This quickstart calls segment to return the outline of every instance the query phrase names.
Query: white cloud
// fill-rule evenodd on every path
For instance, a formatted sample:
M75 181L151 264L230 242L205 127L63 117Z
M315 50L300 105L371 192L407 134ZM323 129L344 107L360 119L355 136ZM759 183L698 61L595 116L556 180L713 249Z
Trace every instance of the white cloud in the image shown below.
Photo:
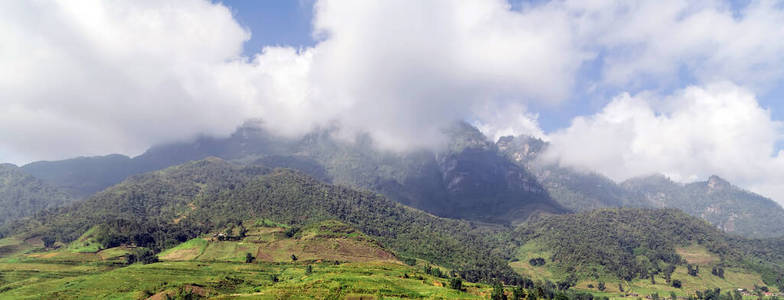
M191 137L198 134L225 135L248 118L261 118L270 129L288 135L300 134L318 126L339 123L346 136L367 130L382 146L398 149L438 145L441 127L455 120L476 118L474 110L481 109L486 116L504 113L504 107L531 100L560 101L570 94L575 72L586 57L572 41L568 19L560 12L545 9L521 12L511 11L506 1L320 1L315 6L314 33L323 39L313 48L270 47L251 58L240 57L242 45L251 35L240 27L225 6L204 1L186 0L182 1L39 1L5 2L0 5L0 95L3 107L0 113L0 152L10 154L3 161L25 162L34 159L58 159L79 155L118 152L133 155L154 144Z
M0 152L7 153L3 161L25 162L34 159L55 159L87 154L124 153L138 153L151 144L189 137L199 133L228 134L240 123L230 118L248 118L250 114L243 114L249 104L226 99L218 83L229 78L216 78L215 70L226 67L227 61L238 59L243 42L250 37L236 22L227 8L204 1L187 0L175 2L149 1L110 2L96 1L7 1L0 3L0 85Z
M669 97L660 97L652 92L619 96L599 114L575 119L571 126L550 136L563 163L593 168L617 178L659 171L686 181L717 173L754 190L784 198L784 191L768 178L784 179L780 174L782 155L771 153L782 132L779 124L754 99L784 78L784 10L777 1L756 1L736 12L725 1L557 1L528 5L514 12L504 0L450 1L318 1L314 8L314 34L320 41L310 48L270 47L251 57L242 57L242 45L250 36L223 5L201 0L106 2L102 1L0 1L0 145L1 161L21 162L116 152L135 155L154 144L192 137L197 134L226 135L247 119L260 118L270 130L296 136L317 127L339 124L347 137L366 130L384 147L400 149L438 145L442 127L456 120L470 120L490 136L524 133L548 138L539 127L537 114L526 109L531 100L557 106L585 96L574 91L575 81L585 81L601 90L613 89L661 91L696 84ZM580 68L589 64L602 72L594 79Z
M661 85L676 87L692 77L701 83L728 80L760 90L768 89L782 78L784 71L784 14L780 1L753 1L739 10L733 10L728 1L697 1L666 0L662 1L571 1L550 3L570 12L580 44L602 55L603 82L619 86L640 86Z
M746 89L730 83L717 83L704 86L692 86L665 97L644 93L632 96L628 94L619 95L600 112L592 116L575 118L570 127L549 135L553 145L546 155L564 165L598 171L618 181L632 177L662 172L677 181L684 182L702 180L713 174L719 175L735 183L783 202L784 198L780 185L784 177L784 155L774 153L775 143L782 138L782 122L771 119L770 112L759 105L753 93Z
M322 1L316 4L315 32L326 40L314 47L310 87L317 102L328 102L335 106L334 115L348 131L367 130L384 146L399 149L414 146L432 146L440 137L441 127L456 120L483 117L477 114L502 114L509 103L537 100L559 101L570 95L575 73L586 56L572 41L568 20L564 14L548 10L513 12L505 1Z

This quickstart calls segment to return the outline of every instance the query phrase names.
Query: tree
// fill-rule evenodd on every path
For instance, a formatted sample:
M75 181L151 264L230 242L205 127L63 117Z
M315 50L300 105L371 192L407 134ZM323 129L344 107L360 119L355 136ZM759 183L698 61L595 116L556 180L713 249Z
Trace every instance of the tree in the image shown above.
M670 297L671 300L676 300L677 298L677 296L675 292L671 292Z
M546 262L544 258L539 257L537 258L533 258L529 260L529 264L533 266L542 266L546 264Z
M687 271L690 276L696 277L698 274L699 269L697 266L696 268L690 264L688 264L687 267ZM714 273L715 271L715 266L714 268Z
M512 299L515 300L522 300L526 299L527 296L522 285L517 285L513 290L513 295Z
M41 238L45 248L51 248L53 247L56 240L55 238L51 236L46 235Z
M240 239L246 238L248 230L242 225L240 225L239 230L239 235Z
M307 275L309 275L313 273L313 269L312 265L308 265L306 268L305 273Z
M720 278L724 278L724 269L721 267L714 266L712 269L712 275L716 276Z
M245 263L252 263L255 259L251 253L246 253L245 259Z
M292 226L294 227L290 227L285 231L285 235L290 238L294 236L295 235L301 230L299 229L301 228L297 227Z
M507 300L507 298L504 292L504 288L501 282L497 281L496 282L493 286L493 290L491 294L491 299L494 300Z
M462 280L459 278L452 278L450 281L449 287L452 289L458 290L462 290Z
M670 264L666 266L664 270L664 276L667 283L670 284L671 282L671 276L672 274L675 270L675 266L674 264Z

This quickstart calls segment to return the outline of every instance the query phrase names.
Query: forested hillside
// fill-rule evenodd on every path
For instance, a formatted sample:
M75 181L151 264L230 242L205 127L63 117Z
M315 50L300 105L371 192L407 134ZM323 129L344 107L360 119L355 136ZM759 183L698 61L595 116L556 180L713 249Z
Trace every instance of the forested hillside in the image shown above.
M17 218L34 215L37 212L47 208L51 208L63 205L69 203L75 199L60 189L48 185L39 179L27 174L14 165L6 164L0 164L0 225Z
M421 151L398 153L379 150L368 137L359 137L353 142L335 138L331 129L317 130L299 139L288 139L274 136L253 124L242 127L228 138L213 138L203 137L191 142L153 147L142 155L131 159L123 156L83 158L56 162L40 162L23 167L48 182L73 191L80 195L91 194L117 183L131 175L155 170L212 156L244 164L256 164L297 169L323 181L384 194L395 201L441 216L499 223L520 223L530 215L540 213L561 213L567 210L550 198L546 191L528 171L506 159L490 141L475 128L465 123L457 123L446 132L448 143L441 152Z
M661 176L654 176L630 180L621 184L634 197L650 203L652 207L671 207L680 209L687 213L704 219L715 225L724 231L754 237L779 237L784 235L784 210L776 203L771 200L756 194L743 190L716 176L710 177L707 181L690 183L684 185L673 182Z
M676 183L661 175L656 175L630 179L621 183L617 183L606 177L599 174L562 167L555 163L538 160L546 150L547 143L535 138L525 136L515 137L510 136L499 139L498 144L503 153L511 160L531 171L547 190L551 197L562 205L574 211L588 211L599 208L616 207L638 207L677 208L689 214L706 220L724 231L748 237L781 237L784 233L784 209L774 201L753 193L743 190L716 176L712 176L708 181L685 184Z
M135 177L72 206L49 211L34 218L14 223L3 230L5 235L22 233L27 236L53 237L57 241L70 242L95 226L99 226L103 242L108 246L131 244L159 250L171 247L197 235L239 221L260 218L265 218L294 226L299 226L330 219L340 220L377 239L386 247L405 257L416 257L458 269L464 277L473 280L489 280L493 278L512 280L515 276L506 263L503 250L507 248L494 236L505 229L501 227L441 218L403 206L376 194L356 191L344 187L328 185L296 171L261 167L241 167L216 158L210 158Z
M781 277L784 272L784 248L779 248L781 240L747 240L727 235L705 221L695 218L675 209L602 209L578 214L544 216L516 229L513 235L520 245L531 243L551 254L544 259L549 263L555 263L562 269L586 278L608 274L625 281L637 279L648 279L653 275L666 276L678 267L686 267L689 263L679 250L697 247L705 249L707 254L716 258L708 267L727 268L738 268L760 274L767 284L784 288Z

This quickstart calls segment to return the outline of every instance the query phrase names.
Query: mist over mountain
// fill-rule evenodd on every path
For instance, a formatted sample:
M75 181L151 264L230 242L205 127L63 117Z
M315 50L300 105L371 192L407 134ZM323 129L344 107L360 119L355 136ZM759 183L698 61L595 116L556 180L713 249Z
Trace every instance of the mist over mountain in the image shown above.
M277 137L252 124L242 127L228 138L199 138L193 142L157 146L134 158L119 156L94 157L52 162L37 162L22 167L29 172L56 186L72 191L74 195L89 195L119 182L129 176L211 156L244 163L298 169L324 181L381 193L401 203L442 216L503 223L520 223L531 215L541 213L562 213L568 211L552 199L531 173L505 158L494 144L475 128L465 123L457 123L445 131L449 144L440 151L425 150L399 153L379 149L368 136L354 141L347 141L333 136L333 130L318 130L299 139Z
M580 171L543 160L549 144L539 139L525 136L500 138L495 144L473 126L459 121L443 131L447 143L438 151L427 150L396 152L380 149L369 136L360 136L353 140L345 140L330 129L317 130L301 138L287 138L274 135L254 123L247 123L228 138L201 137L194 141L157 146L134 158L115 155L50 162L35 162L20 168L50 185L69 192L73 197L84 197L120 182L129 176L212 156L240 163L297 169L324 182L381 193L398 202L441 216L508 224L519 224L532 215L543 213L562 213L612 207L641 207L676 208L708 221L724 231L750 237L780 236L784 229L784 209L770 199L742 190L717 177L713 177L707 182L680 184L660 176L641 177L618 183L598 173Z

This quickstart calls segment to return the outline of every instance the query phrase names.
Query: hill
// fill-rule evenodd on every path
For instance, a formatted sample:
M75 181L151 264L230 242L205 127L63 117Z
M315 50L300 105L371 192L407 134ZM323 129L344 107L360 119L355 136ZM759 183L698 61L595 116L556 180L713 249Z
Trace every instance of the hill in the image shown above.
M42 181L24 172L14 165L6 164L0 164L0 225L12 220L22 217L31 216L44 209L60 206L74 201L74 198L60 189L50 186Z
M652 176L628 180L621 185L634 196L647 202L653 207L671 207L680 209L689 214L703 218L726 232L755 237L774 237L784 235L784 209L776 203L771 200L756 194L743 190L716 176L711 176L707 181L684 184L675 183L661 176Z
M339 220L378 240L387 249L391 249L398 256L419 258L456 269L471 281L512 278L513 271L505 264L503 254L492 249L504 248L496 237L505 227L441 218L403 206L379 195L326 184L296 171L252 166L243 167L215 158L211 158L133 177L86 200L67 207L57 209L3 228L6 236L22 234L26 237L51 237L63 243L71 242L92 228L98 227L101 244L105 248L128 244L154 249L158 251L169 248L201 234L245 220L264 218L292 226L302 226L327 220Z
M161 262L128 264L130 256L143 252L141 248L123 246L94 251L79 247L94 240L94 235L87 233L78 240L56 249L46 248L37 240L0 239L0 248L16 247L14 254L0 256L0 299L73 299L96 298L131 299L168 299L234 298L269 299L302 298L366 299L374 297L482 299L489 289L486 285L461 282L461 289L449 288L450 278L426 271L426 265L410 266L397 261L367 237L357 234L344 224L328 221L309 226L295 236L289 237L276 226L286 226L267 221L246 223L248 231L246 238L218 241L213 232L195 238L161 253ZM247 256L255 245L260 251L248 261ZM276 247L283 243L289 247ZM322 246L331 243L327 250Z
M747 237L779 237L784 235L784 209L771 199L743 190L716 176L710 177L707 181L684 184L675 183L661 175L633 178L621 183L617 183L608 178L596 173L575 170L550 163L545 163L538 159L546 150L548 144L541 140L525 136L517 137L502 137L497 143L502 152L511 160L532 172L545 188L553 199L565 207L574 211L588 211L599 208L628 207L677 208L689 214L706 220L724 231Z
M526 276L539 277L546 274L551 280L559 280L576 284L581 282L584 289L589 282L596 286L599 281L619 283L642 290L676 291L680 293L708 288L753 288L755 284L784 288L782 277L784 269L784 250L773 245L729 236L708 223L674 209L603 209L579 214L545 216L517 228L512 235L520 247L512 266ZM671 285L676 278L683 284L682 289ZM698 268L700 273L689 275L687 269ZM720 276L713 272L718 269L722 270ZM770 239L767 243L781 243ZM769 254L763 258L762 251ZM534 264L534 259L543 259Z
M438 217L394 202L378 194L327 184L295 170L233 164L215 157L136 176L80 202L47 211L1 228L6 238L0 241L0 270L7 283L0 283L0 295L18 297L35 295L40 290L52 291L52 296L77 295L96 297L139 293L106 281L114 280L129 285L139 284L140 275L152 279L142 285L146 295L195 287L206 290L209 295L236 294L274 298L296 289L308 295L336 292L343 296L379 292L398 297L474 297L490 291L488 286L472 284L475 294L466 289L461 294L433 285L444 285L456 276L467 282L492 282L499 280L525 287L528 292L551 298L563 293L572 299L579 296L566 289L606 296L673 292L686 298L696 290L767 286L774 291L781 287L784 262L784 240L750 240L727 235L707 222L673 209L606 209L576 214L538 215L514 229L504 226ZM131 257L145 262L156 254L164 262L126 267L123 261ZM304 273L309 263L322 274L309 277ZM702 270L695 276L687 274L693 266ZM44 275L23 269L48 269ZM284 284L274 284L271 275L278 276ZM244 264L249 253L256 264ZM676 279L682 287L672 287ZM598 291L599 282L606 288Z

